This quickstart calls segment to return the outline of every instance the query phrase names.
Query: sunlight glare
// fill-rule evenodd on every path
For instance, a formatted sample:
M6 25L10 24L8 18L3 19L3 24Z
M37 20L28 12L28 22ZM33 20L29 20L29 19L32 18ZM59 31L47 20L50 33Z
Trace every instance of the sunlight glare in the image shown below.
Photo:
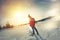
M22 15L20 12L16 12L14 16L16 17L14 18L21 18L21 14Z

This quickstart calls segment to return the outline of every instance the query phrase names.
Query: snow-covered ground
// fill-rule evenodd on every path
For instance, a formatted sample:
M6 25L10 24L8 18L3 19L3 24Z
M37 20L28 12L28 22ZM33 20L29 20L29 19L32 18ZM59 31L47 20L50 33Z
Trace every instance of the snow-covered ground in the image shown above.
M0 40L40 40L39 36L30 36L31 33L31 31L30 31L29 27L26 25L25 26L17 26L13 28L10 28L10 29L4 29L4 30L0 30ZM50 26L48 26L49 23L48 21L45 21L45 22L40 22L36 24L36 27L39 32L39 33L44 39L47 39L47 40L60 40L60 25L59 25L60 23L58 21L57 22L55 21L55 22L51 22L54 24L56 22L57 24L56 24L57 26L56 28L51 28L49 29L49 27L55 27L51 23ZM51 20L49 20L50 22ZM47 25L46 24L47 24ZM47 26L48 26L48 27ZM46 28L45 28L46 27Z

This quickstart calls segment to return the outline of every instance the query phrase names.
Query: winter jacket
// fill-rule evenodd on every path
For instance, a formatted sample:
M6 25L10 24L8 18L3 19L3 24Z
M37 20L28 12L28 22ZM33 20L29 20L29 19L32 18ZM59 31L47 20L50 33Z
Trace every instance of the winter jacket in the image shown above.
M29 25L33 28L35 25L35 19L33 18L31 18L29 22Z

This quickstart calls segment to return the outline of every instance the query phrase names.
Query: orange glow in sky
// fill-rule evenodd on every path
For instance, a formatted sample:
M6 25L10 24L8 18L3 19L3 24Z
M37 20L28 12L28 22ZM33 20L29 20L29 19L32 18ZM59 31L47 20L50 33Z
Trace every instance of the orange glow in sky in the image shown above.
M26 8L28 7L23 5L25 4L21 4L17 3L18 4L11 4L7 6L5 4L3 9L5 14L6 19L5 23L7 20L10 24L17 25L25 23L28 23L28 15L27 17L28 14L26 12L28 8Z

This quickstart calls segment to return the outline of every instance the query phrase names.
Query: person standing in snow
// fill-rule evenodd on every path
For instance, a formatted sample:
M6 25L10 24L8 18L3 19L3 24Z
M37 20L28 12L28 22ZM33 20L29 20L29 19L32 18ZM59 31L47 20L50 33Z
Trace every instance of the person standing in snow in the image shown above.
M37 35L39 35L38 31L35 26L35 19L33 18L29 15L28 16L29 20L29 24L33 31L32 35L36 34L35 33L36 30ZM34 32L34 30L35 30L35 31Z

